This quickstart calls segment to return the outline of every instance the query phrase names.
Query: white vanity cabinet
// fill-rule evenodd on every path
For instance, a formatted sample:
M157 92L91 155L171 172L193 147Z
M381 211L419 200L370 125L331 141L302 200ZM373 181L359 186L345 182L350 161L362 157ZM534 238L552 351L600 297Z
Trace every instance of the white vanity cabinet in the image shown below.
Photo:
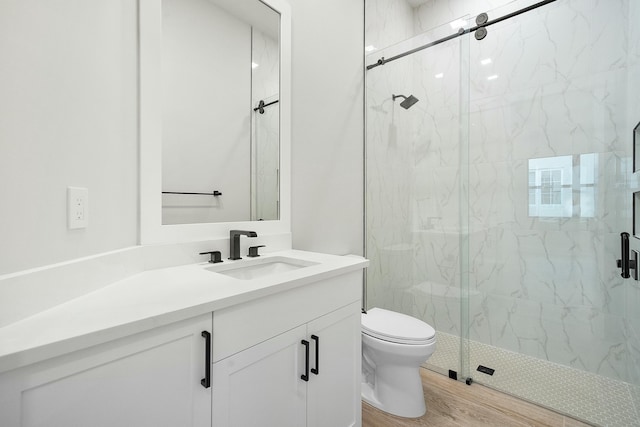
M180 426L211 427L211 388L206 388L200 383L206 372L206 339L202 333L212 331L212 315L207 314L99 345L0 374L0 425L8 427L85 427L135 426L139 427Z
M212 371L213 409L213 427L271 426L284 427L318 426L335 427L359 426L361 422L360 381L360 325L361 271L325 280L214 313L214 363Z
M147 427L223 427L227 426L302 427L348 427L361 425L360 383L361 361L360 320L362 268L340 273L328 270L263 287L241 281L223 282L220 292L229 295L229 287L238 288L237 300L205 300L204 304L212 304L207 314L198 315L197 306L189 307L195 317L178 321L179 312L173 311L137 319L153 329L135 333L137 323L117 323L105 328L103 314L118 310L119 305L85 306L89 297L72 309L87 322L78 321L84 334L77 334L68 305L53 316L55 323L37 321L38 328L20 327L35 334L24 338L42 344L32 349L40 361L0 373L0 427L105 427L124 426ZM64 327L69 340L46 341ZM213 282L199 289L197 281L193 286L200 292L219 285ZM243 289L253 286L250 297L243 296ZM155 283L157 278L144 278L144 283ZM109 300L104 294L94 301ZM141 283L137 292L142 295L144 288ZM156 285L156 295L164 289ZM60 356L60 348L69 351ZM109 298L115 299L115 289ZM153 328L156 321L163 324Z

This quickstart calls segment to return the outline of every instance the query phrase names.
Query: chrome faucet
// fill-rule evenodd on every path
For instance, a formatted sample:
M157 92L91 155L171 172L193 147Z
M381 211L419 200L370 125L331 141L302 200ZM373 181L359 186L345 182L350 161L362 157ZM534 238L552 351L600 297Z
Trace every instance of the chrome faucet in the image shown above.
M257 233L253 231L235 230L230 230L230 255L229 260L237 260L242 259L240 256L240 236L245 235L248 237L257 237Z

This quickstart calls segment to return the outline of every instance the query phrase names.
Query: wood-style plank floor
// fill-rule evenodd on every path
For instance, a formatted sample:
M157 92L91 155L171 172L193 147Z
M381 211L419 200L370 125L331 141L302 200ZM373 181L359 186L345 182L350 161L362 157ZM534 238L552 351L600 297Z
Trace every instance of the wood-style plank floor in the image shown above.
M422 368L421 373L427 408L427 412L423 417L415 419L400 418L383 412L363 402L363 427L420 427L424 426L435 427L483 426L492 427L506 426L511 427L529 426L584 427L589 425L546 409L491 389L478 384L467 385L462 382L452 380L445 376Z

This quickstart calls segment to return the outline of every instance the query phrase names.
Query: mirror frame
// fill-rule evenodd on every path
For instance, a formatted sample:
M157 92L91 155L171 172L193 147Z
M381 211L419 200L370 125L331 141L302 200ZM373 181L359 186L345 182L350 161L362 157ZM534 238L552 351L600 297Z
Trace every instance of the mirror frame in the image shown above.
M178 243L229 238L229 229L249 229L260 234L275 234L290 233L291 229L291 13L290 6L286 0L259 0L280 14L280 166L280 219L271 221L247 221L167 225L162 225L162 109L161 104L162 92L161 60L162 44L162 19L161 0L139 0L139 186L139 244Z

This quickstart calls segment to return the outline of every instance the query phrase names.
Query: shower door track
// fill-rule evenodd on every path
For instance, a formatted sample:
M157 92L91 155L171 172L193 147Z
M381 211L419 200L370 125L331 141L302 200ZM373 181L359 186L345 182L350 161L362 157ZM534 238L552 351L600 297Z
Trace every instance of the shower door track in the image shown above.
M486 20L486 14L482 14L478 15L478 18L484 17L484 19L476 19L477 26L467 29L461 28L455 33L437 40L415 48L389 58L382 57L374 64L367 65L366 69L370 70L374 68L423 50L440 44L472 32L484 29L484 34L476 37L479 39L483 38L486 33L486 28L492 25L522 14L556 1L557 0L545 0L529 6L503 16L490 21Z

